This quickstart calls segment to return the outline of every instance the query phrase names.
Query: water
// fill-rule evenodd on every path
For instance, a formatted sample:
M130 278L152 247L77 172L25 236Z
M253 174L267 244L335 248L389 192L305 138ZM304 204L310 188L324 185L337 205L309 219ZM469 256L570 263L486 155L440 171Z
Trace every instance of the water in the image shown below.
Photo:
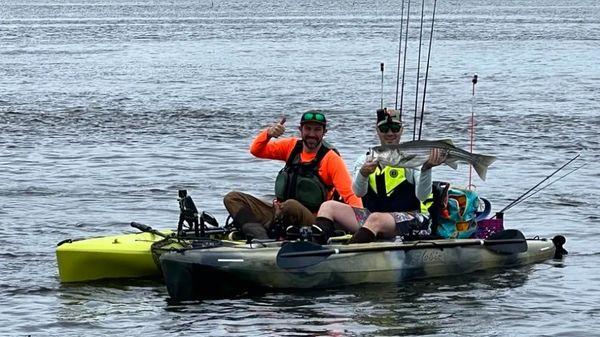
M246 149L258 130L286 114L291 135L301 112L313 108L326 109L331 124L328 139L336 144L349 165L369 146L374 144L374 109L380 105L380 62L385 62L385 100L388 107L395 103L395 93L400 1L171 1L0 1L0 241L0 334L10 336L80 335L101 336L117 331L130 335L320 335L569 336L598 334L600 310L598 208L600 175L595 164L600 159L598 130L600 123L600 68L597 62L600 39L600 8L595 1L451 1L438 3L427 96L423 138L452 138L458 146L468 147L467 125L471 110L477 115L476 151L500 157L489 170L487 182L473 180L479 191L491 199L497 211L578 153L587 165L507 212L507 227L520 228L527 236L565 234L570 254L566 259L505 271L395 285L293 293L256 294L246 298L170 304L165 288L158 281L105 282L62 286L58 281L54 251L56 243L67 238L95 236L129 231L128 222L138 221L160 228L174 228L178 217L176 189L187 188L200 208L211 211L222 223L226 216L220 198L234 188L260 195L269 195L280 163L253 159ZM403 100L408 122L414 112L418 20L411 23L406 88ZM438 167L434 178L467 185L468 170ZM474 101L471 95L472 73L480 74ZM411 139L413 129L409 126L403 139Z

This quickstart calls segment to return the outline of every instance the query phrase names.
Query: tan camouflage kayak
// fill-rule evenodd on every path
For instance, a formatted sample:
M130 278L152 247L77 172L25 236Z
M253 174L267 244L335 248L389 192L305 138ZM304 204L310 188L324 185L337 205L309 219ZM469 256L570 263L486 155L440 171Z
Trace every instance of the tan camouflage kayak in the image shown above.
M507 230L499 238L486 240L474 239L433 240L410 242L377 242L366 244L343 244L322 246L306 241L278 243L239 245L235 247L220 247L208 249L189 249L161 254L160 262L169 295L173 300L184 300L226 295L247 288L286 289L327 288L370 283L399 283L407 280L469 273L481 270L518 266L540 262L555 257L559 241L561 252L565 237L558 236L553 239L525 239L519 231Z

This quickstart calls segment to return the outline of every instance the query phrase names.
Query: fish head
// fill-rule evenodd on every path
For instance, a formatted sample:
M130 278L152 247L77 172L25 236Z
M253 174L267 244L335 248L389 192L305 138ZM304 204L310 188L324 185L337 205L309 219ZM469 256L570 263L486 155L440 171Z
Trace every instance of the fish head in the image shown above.
M397 166L401 164L401 163L405 161L406 156L403 152L396 148L384 146L380 146L372 149L372 160L378 162L380 167L382 168L386 166Z

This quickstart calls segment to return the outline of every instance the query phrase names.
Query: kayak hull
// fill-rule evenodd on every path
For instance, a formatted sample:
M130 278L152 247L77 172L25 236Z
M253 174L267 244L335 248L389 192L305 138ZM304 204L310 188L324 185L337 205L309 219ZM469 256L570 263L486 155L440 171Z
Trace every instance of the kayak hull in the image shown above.
M488 269L518 266L544 261L554 256L555 248L552 240L527 240L527 251L521 253L505 254L497 253L481 245L474 245L474 239L461 240L437 240L436 243L457 245L446 248L435 248L431 245L418 249L402 249L415 244L383 242L355 245L332 245L326 247L341 250L348 247L388 247L390 250L337 254L333 254L312 265L299 268L280 268L277 263L277 253L281 247L266 247L258 248L247 245L235 247L220 247L207 250L186 250L178 252L171 252L161 255L160 262L164 280L171 298L175 300L185 300L216 296L255 288L284 289L328 288L371 283L400 283L408 280L462 274Z
M103 279L123 278L160 277L161 273L158 266L153 257L151 249L152 244L163 239L162 236L144 232L78 240L70 240L60 243L56 250L56 255L60 282L79 282ZM171 234L170 230L159 231L166 235Z

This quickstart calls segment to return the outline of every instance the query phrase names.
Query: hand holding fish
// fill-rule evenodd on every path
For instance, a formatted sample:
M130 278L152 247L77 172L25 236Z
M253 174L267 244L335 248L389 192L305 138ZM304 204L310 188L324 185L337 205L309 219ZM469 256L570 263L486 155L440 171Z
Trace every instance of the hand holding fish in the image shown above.
M448 155L448 151L446 150L441 149L437 148L432 148L430 152L428 160L422 165L421 170L422 171L430 169L433 167L438 166L442 164L446 161Z
M379 163L375 160L370 160L368 157L366 161L363 165L360 170L360 174L364 177L367 177L375 171Z
M277 138L282 135L285 131L285 127L286 117L282 117L282 119L277 123L269 127L267 132L268 136L273 138Z

